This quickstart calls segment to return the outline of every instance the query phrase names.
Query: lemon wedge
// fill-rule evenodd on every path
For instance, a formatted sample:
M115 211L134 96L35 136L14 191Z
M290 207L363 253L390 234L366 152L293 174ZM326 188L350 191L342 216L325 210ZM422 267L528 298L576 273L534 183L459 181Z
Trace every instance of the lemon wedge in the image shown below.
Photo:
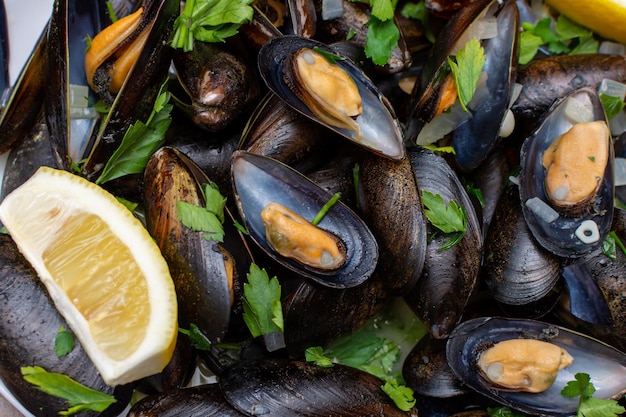
M626 43L626 25L623 24L626 20L626 0L597 0L593 1L585 0L546 0L546 3L565 16L577 23L590 29L603 37L622 43Z
M166 263L153 239L132 213L101 187L68 172L42 166L29 180L9 194L0 205L0 219L25 257L31 263L48 290L57 308L71 327L105 382L112 386L123 384L160 372L171 359L177 335L177 302L173 283Z

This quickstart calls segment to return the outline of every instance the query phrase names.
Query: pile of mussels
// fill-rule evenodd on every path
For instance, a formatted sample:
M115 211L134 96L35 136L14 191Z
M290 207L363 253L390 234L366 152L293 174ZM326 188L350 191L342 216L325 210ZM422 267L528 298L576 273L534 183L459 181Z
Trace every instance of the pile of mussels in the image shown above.
M134 389L150 395L130 408L129 415L415 416L486 415L486 408L502 405L533 415L574 415L578 401L559 394L576 372L589 372L598 397L620 399L626 390L626 257L619 249L611 260L602 248L613 232L626 243L626 211L615 207L624 186L615 183L614 168L626 155L621 132L611 132L597 89L605 79L626 83L626 61L622 55L541 55L524 65L518 65L520 24L534 21L531 7L523 1L427 2L437 42L428 43L422 23L396 15L401 38L386 65L375 66L363 54L370 9L360 2L342 1L339 14L328 17L326 1L257 2L253 19L224 43L197 43L191 53L169 47L180 5L179 0L112 1L118 17L130 16L118 40L86 49L85 40L111 25L104 0L57 0L51 17L2 112L0 123L0 153L9 152L2 188L3 196L21 184L42 164L70 170L82 159L82 176L95 181L131 123L147 119L160 86L166 81L175 107L163 146L151 156L144 171L104 183L113 194L141 204L139 212L170 266L178 297L180 327L196 324L215 346L210 351L196 351L182 334L171 362L159 375L125 386L107 387L79 346L60 359L49 346L63 320L8 235L0 235L0 377L14 397L34 415L56 415L68 405L30 386L20 376L20 366L35 364L116 396L119 401L101 415L124 414ZM429 331L406 356L402 370L405 383L414 390L417 402L411 411L400 411L382 391L379 378L347 366L324 368L303 361L306 347L326 346L358 329L393 301L401 299ZM551 376L552 385L538 393L499 384L493 370L483 371L483 352L505 340L546 342L567 358ZM252 262L280 278L285 342L272 345L251 337L242 320L242 287ZM214 182L227 198L224 242L211 242L179 223L177 201L204 204L201 184ZM460 110L448 61L472 39L479 39L486 58L474 97ZM455 246L429 222L422 200L426 191L462 207L465 229ZM215 374L217 382L187 387L197 364ZM342 197L315 227L309 221L337 191ZM454 153L436 153L422 146L434 143L454 149ZM106 116L90 107L101 98L111 106ZM236 221L246 226L247 236L233 226ZM218 347L237 343L237 351ZM469 189L481 190L482 202Z

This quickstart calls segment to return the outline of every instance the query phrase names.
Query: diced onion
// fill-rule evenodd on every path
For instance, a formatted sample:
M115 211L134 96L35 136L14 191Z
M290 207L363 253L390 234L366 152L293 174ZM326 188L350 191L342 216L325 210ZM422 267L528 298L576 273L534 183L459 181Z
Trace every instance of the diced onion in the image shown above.
M586 244L594 243L600 240L600 234L598 226L593 220L584 220L580 225L575 232L576 237L582 242Z
M606 54L626 55L626 45L620 43L609 41L604 41L600 43L597 53Z
M573 97L569 97L566 101L564 109L564 116L573 124L593 121L593 115L592 111L586 104L579 100Z
M598 93L604 94L613 97L619 98L623 101L626 96L626 84L614 80L608 79L603 79L600 84L598 88Z
M509 109L507 109L502 123L499 131L498 135L503 138L510 136L514 129L515 125L515 118L513 112Z
M416 145L428 145L433 143L442 138L447 134L451 132L462 123L471 118L471 113L465 112L457 101L448 111L440 114L434 118L423 127L416 138Z
M626 159L621 157L616 157L614 160L614 184L617 188L617 186L622 186L626 185Z
M559 215L556 211L542 200L537 197L534 197L529 199L525 202L526 206L540 219L546 223L551 223L558 219Z
M342 17L343 13L343 5L342 0L322 0L322 20L329 20L338 18Z

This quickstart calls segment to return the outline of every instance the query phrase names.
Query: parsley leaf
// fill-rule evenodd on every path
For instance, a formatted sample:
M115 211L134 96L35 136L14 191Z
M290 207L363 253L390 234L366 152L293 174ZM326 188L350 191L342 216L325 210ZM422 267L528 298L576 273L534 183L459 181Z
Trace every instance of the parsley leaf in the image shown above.
M447 206L442 197L440 194L435 194L426 190L422 190L422 201L425 208L424 213L429 221L434 227L447 234L451 234L450 239L441 246L440 250L445 250L453 246L461 240L465 233L467 221L467 217L464 208L456 203L454 200L451 200Z
M549 52L556 54L575 54L594 53L598 51L599 43L593 36L591 31L575 23L563 15L559 15L555 24L550 17L546 17L533 24L526 22L522 24L524 30L520 37L520 52L519 63L523 65L531 61L534 57L542 45L546 45ZM573 49L570 45L574 45Z
M478 39L473 38L467 42L464 48L457 53L455 59L448 57L448 62L451 68L457 90L460 103L463 109L467 111L467 105L472 98L476 90L478 83L485 61L485 57L484 50Z
M399 385L396 381L389 380L380 388L393 400L397 407L404 411L409 411L415 406L416 402L415 398L413 396L413 390L409 387L403 385Z
M341 61L345 59L345 58L341 56L327 51L315 46L313 50L323 56L328 62L332 64L336 64L337 61Z
M441 146L441 147L434 144L430 144L426 145L419 145L426 149L428 149L435 153L446 153L455 154L455 149L451 146Z
M398 42L400 35L399 31L393 19L383 20L372 14L369 19L366 40L365 53L367 57L371 59L376 65L383 66L389 59Z
M60 326L60 327L55 338L55 344L54 348L56 357L60 357L65 356L73 350L75 345L74 336L72 333L67 330L64 326Z
M181 15L174 21L174 36L171 44L173 48L181 48L186 52L193 50L194 39L205 42L222 42L227 38L237 34L239 27L243 24L251 21L254 11L250 5L253 0L187 0Z
M187 227L195 231L205 232L204 239L211 241L222 242L224 237L224 230L222 225L224 220L224 209L226 202L226 198L222 196L216 184L202 184L202 189L205 200L205 207L200 207L184 201L178 201L177 205L178 219Z
M613 118L621 112L624 108L625 104L621 97L617 97L611 96L600 92L599 97L609 120Z
M83 385L63 374L47 372L45 369L37 366L31 367L22 367L21 372L25 380L32 384L45 393L67 400L70 406L69 410L58 413L61 415L72 415L77 413L91 410L101 412L117 401L113 396L97 391Z
M561 392L563 396L570 398L580 397L577 413L577 417L615 417L626 411L626 409L618 404L616 400L607 400L591 397L595 392L595 387L590 381L590 376L585 373L575 373L575 380L568 382Z
M150 157L164 142L165 134L172 120L170 116L173 106L169 104L170 94L166 89L166 80L161 86L151 114L147 122L138 121L128 128L119 146L107 162L101 174L95 181L98 185L129 174L142 173Z
M276 276L270 279L265 269L260 269L256 264L252 263L247 278L247 283L243 284L244 296L242 300L244 309L243 318L253 337L279 332L283 332L283 321L282 308L280 299L281 295L281 287Z
M208 338L194 323L190 323L190 328L189 330L181 328L178 329L179 332L188 336L190 340L193 347L199 350L207 351L210 350L212 345L210 340Z
M308 362L314 362L317 366L324 367L330 367L334 366L332 359L324 355L323 348L320 346L316 346L314 347L310 347L305 350L305 360Z

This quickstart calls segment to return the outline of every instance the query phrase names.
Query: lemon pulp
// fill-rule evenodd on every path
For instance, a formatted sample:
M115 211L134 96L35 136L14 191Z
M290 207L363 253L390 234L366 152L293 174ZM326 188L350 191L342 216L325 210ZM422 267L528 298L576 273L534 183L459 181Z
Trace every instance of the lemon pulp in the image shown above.
M67 219L62 228L62 232L51 246L45 249L42 256L43 261L56 283L64 289L71 301L89 323L90 331L95 341L103 352L113 359L122 360L136 350L144 337L150 315L150 306L147 294L146 280L127 247L110 230L99 217L92 214L80 213ZM110 328L117 328L115 333L110 332Z

